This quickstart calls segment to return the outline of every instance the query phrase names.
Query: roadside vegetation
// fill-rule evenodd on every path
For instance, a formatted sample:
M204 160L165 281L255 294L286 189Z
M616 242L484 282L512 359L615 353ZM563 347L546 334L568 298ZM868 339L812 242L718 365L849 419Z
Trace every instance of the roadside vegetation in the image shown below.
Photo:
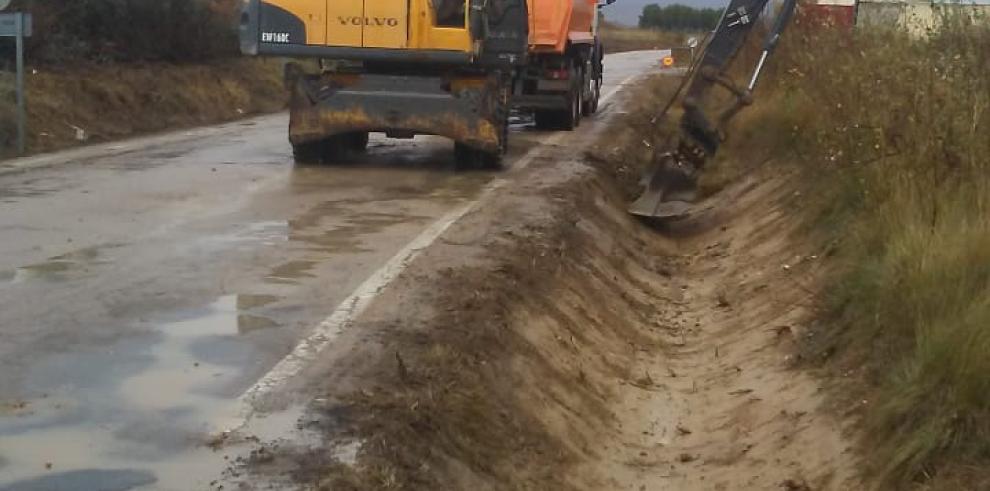
M683 46L688 36L687 34L654 29L645 29L633 28L607 22L603 22L601 28L601 38L607 53L613 53L642 50L666 49Z
M806 180L814 227L820 231L837 266L825 289L827 312L810 353L841 375L838 384L860 420L870 475L886 489L990 489L990 136L990 82L985 73L990 61L990 29L948 19L951 26L920 40L900 32L879 30L844 32L795 28L791 30L755 107L746 114L745 128L759 128L760 140L734 139L732 153L772 147L774 161L795 163Z
M990 84L985 67L990 65L990 29L953 18L949 27L920 40L895 30L840 31L796 25L789 32L755 96L757 102L734 121L727 144L700 181L704 196L712 193L758 165L770 165L795 178L799 185L794 211L807 214L807 237L818 243L831 266L821 287L823 313L808 337L801 359L823 370L833 387L837 410L857 421L867 478L881 489L990 490L990 136ZM667 77L656 77L631 115L629 127L593 157L622 165L606 165L633 198L640 173L654 151L670 148L677 133L677 108L665 120L656 117L676 87ZM737 68L753 66L755 51L742 53Z
M236 12L240 4L235 0L168 0L146 1L104 0L15 0L12 9L31 12L34 18L36 36L28 39L28 56L35 64L53 64L57 63L163 61L180 62L200 61L237 55Z
M178 0L156 1L95 0L16 0L10 9L33 13L35 35L29 39L26 46L28 105L28 153L37 153L146 133L221 122L283 108L286 98L277 61L240 58L236 33L238 0ZM12 156L16 134L13 81L13 43L3 43L0 54L0 120L0 157Z
M676 3L662 7L657 4L646 5L639 19L639 27L643 29L657 29L675 31L709 31L715 28L722 14L723 9L709 8L696 8Z

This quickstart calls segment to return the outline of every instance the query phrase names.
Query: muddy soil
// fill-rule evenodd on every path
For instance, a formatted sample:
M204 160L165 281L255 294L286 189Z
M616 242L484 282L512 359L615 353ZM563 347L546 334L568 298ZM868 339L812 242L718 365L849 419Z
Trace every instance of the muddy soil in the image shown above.
M177 65L164 63L132 64L80 65L69 69L49 67L29 70L27 77L28 121L27 150L30 155L158 132L219 123L282 110L287 102L278 61L251 59L230 59L208 64ZM0 157L13 157L16 134L13 99L0 101ZM12 91L12 78L0 76L0 92Z
M547 148L528 169L449 230L376 300L371 309L304 379L320 381L318 398L298 426L321 435L325 443L314 446L283 442L263 447L244 464L255 488L284 486L271 476L286 476L300 487L322 489L449 489L698 490L772 489L813 490L858 488L854 459L841 422L832 417L816 379L799 369L797 342L813 312L816 281L823 271L817 256L795 232L798 218L789 212L797 203L787 180L754 171L709 198L698 216L657 229L632 219L624 211L628 193L607 160L591 164L579 145Z

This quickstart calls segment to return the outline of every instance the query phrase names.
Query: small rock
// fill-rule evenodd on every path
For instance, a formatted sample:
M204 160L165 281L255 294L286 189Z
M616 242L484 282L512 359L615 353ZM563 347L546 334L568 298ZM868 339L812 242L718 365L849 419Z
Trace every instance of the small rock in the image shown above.
M804 480L787 479L780 484L781 488L787 491L812 491L812 489Z
M731 305L725 294L726 293L719 293L717 296L717 303L718 307L723 308L728 307Z

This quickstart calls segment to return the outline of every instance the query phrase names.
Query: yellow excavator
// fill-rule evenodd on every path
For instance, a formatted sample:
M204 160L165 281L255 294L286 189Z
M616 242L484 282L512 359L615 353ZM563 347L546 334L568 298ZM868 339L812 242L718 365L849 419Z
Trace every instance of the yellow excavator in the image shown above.
M515 68L526 62L529 28L527 0L246 0L241 20L241 48L244 53L316 60L309 67L297 61L286 64L285 81L291 93L289 135L297 161L332 161L367 146L369 132L381 132L395 138L410 138L418 134L442 135L455 141L456 162L469 167L497 167L507 145L508 121Z
M286 64L285 79L291 93L289 138L297 161L330 161L368 146L368 132L382 132L396 139L431 133L454 139L456 160L461 166L497 168L507 147L509 111L514 108L532 111L538 126L573 129L583 117L596 111L602 80L603 47L598 36L598 8L617 0L246 0L239 31L243 53L319 60L321 70L308 70L296 62ZM695 198L696 178L725 140L727 123L751 102L759 77L795 10L797 0L731 0L680 89L661 116L679 99L684 110L678 145L657 155L654 168L643 177L644 193L629 209L631 214L651 218L676 218L689 213ZM730 66L753 31L767 34L760 58L746 85L737 85L729 76ZM713 88L727 89L733 101L714 119L707 114ZM769 26L758 22L764 14L775 9L777 16Z

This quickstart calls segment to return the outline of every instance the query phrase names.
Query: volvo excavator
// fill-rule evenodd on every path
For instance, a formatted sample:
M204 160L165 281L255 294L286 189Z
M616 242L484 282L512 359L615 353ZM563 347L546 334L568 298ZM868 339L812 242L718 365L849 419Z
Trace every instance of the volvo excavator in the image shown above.
M577 126L581 118L597 111L601 88L603 50L597 34L598 8L616 0L245 0L240 26L241 50L248 55L269 55L293 59L285 68L285 81L291 95L289 137L297 161L331 162L368 146L368 132L384 133L391 138L408 138L422 134L443 136L455 141L455 160L459 166L497 168L507 145L510 111L531 111L540 126L569 130Z
M297 162L331 162L368 146L368 132L381 132L393 138L410 138L419 134L441 135L454 140L457 161L472 166L495 167L506 149L512 78L517 66L527 61L529 23L526 0L245 0L240 25L241 50L244 54L277 56L290 59L285 68L285 82L290 94L289 137Z
M680 122L681 135L675 148L657 153L654 164L641 181L646 190L628 209L631 214L649 219L678 219L690 215L697 200L697 178L727 137L727 127L732 118L753 102L753 94L767 61L774 51L796 8L796 0L784 0L776 6L768 0L731 0L702 52L694 62L682 85L659 117L663 118L676 101L680 99L683 112ZM776 9L776 17L769 26L759 59L745 85L740 86L730 77L729 69L750 35L765 24L758 22L764 13ZM706 111L714 104L713 88L722 88L728 92L730 102L714 120Z

